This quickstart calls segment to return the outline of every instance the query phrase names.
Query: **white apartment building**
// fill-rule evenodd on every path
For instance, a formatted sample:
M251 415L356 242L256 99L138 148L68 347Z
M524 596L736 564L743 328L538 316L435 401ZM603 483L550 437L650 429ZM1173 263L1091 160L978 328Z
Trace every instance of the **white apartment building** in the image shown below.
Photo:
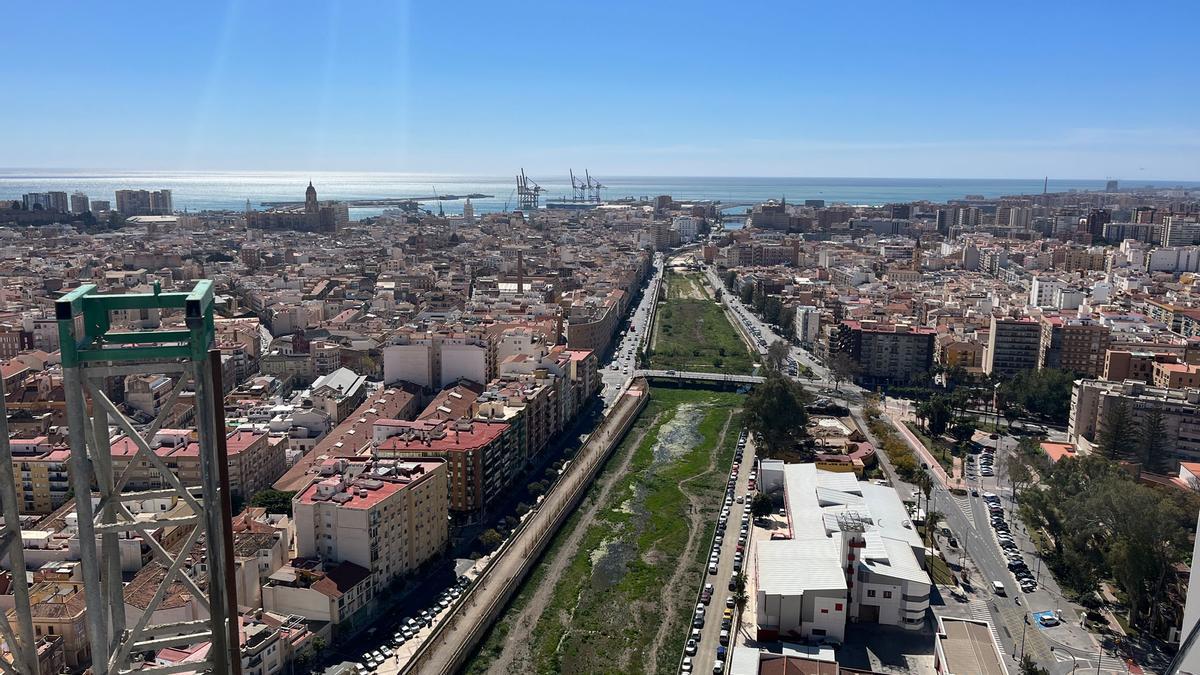
M383 349L384 382L389 384L403 381L434 389L440 389L464 379L479 383L486 383L495 376L496 350L489 337L460 334L417 333L412 335L402 335Z
M678 231L681 243L689 243L695 240L697 236L699 220L691 216L676 216L673 221L673 227Z
M1054 307L1054 302L1055 292L1064 285L1057 280L1052 278L1040 277L1035 276L1031 282L1029 296L1028 304L1037 307Z

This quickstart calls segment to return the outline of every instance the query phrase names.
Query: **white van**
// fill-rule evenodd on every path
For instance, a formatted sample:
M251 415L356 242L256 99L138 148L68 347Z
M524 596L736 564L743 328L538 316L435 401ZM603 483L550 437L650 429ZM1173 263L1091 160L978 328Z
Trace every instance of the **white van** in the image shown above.
M1004 586L1002 582L998 581L993 581L992 583L993 589L996 595L1002 596L1006 596L1006 591Z

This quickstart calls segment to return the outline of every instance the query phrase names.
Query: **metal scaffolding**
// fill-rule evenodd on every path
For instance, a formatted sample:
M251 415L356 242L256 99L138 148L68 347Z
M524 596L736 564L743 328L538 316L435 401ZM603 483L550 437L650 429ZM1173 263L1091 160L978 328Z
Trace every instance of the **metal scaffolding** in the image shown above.
M221 397L219 351L212 349L214 339L212 281L200 280L190 292L159 292L117 295L99 295L94 285L83 285L56 301L56 317L59 329L71 462L70 476L74 493L87 612L86 626L94 674L115 675L131 672L133 662L145 652L203 642L212 643L206 661L139 668L139 674L207 671L223 675L240 673L223 408ZM188 489L154 451L153 440L190 380L195 396L195 424L200 446L201 487ZM119 545L125 533L138 533L166 572L136 624L127 626ZM167 375L175 384L150 425L140 427L125 416L105 393L105 378L141 374ZM187 328L179 330L112 331L111 312L174 309L183 310ZM181 584L197 601L208 618L153 624L153 616L173 584ZM137 518L126 504L148 499L175 499L190 507L190 513ZM138 446L120 475L114 475L110 446L109 425L114 425ZM147 464L160 472L163 489L126 490L135 467ZM151 533L169 527L185 528L182 546L172 555ZM207 576L191 569L191 554L203 543ZM200 588L204 575L207 579L207 593Z
M0 656L0 671L6 675L15 675L19 673L39 674L36 641L32 620L27 569L25 563L19 511L20 501L17 496L17 478L14 468L9 437L4 380L0 377L0 514L3 518L3 525L0 529L0 559L7 557L13 579L14 613L16 620L15 636L5 612L0 614L0 641L4 642L13 656L12 665Z

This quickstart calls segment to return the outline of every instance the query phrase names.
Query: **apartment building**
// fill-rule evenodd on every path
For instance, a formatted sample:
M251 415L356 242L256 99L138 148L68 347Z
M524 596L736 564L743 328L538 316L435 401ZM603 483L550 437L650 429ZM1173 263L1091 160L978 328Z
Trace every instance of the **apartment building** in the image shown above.
M432 333L401 334L382 350L385 383L407 382L431 389L439 389L463 379L483 383L494 377L496 370L496 343L494 338L483 332L463 333Z
M431 457L441 458L446 462L448 478L447 482L450 510L469 518L484 512L504 494L523 467L520 443L514 429L509 424L458 418L454 420L377 420L374 429L375 453L382 459L415 459Z
M1151 382L1154 386L1167 389L1200 388L1200 366L1193 364L1154 362L1152 368Z
M1136 380L1149 384L1153 383L1155 368L1156 363L1179 363L1179 358L1173 354L1145 351L1133 351L1108 349L1105 355L1105 362L1102 379L1112 381L1121 382L1127 380Z
M35 583L30 590L30 601L35 637L58 635L63 639L63 653L66 666L74 673L90 665L90 649L85 629L86 602L82 583L61 578L65 575L52 575L53 578ZM15 615L9 610L6 617L11 625L15 625Z
M1039 365L1039 356L1041 348L1041 324L1031 319L1004 319L993 316L991 320L987 349L984 360L984 373L1006 377L1010 377L1025 370L1036 370Z
M399 577L415 572L419 566L443 552L448 540L447 467L445 461L437 459L378 464L341 459L327 461L322 476L293 497L293 506L298 552L301 557L320 560L330 563L349 562L370 571L373 587L379 592Z
M310 397L315 407L325 412L335 424L339 423L354 411L363 401L367 392L366 377L358 374L347 368L339 368L330 373L319 377L313 382L309 392Z
M1152 410L1161 414L1166 444L1177 460L1200 461L1200 388L1172 389L1150 386L1134 381L1114 382L1098 380L1081 380L1076 382L1072 393L1068 440L1081 452L1093 451L1103 427L1103 420L1108 419L1116 405L1123 403L1136 425L1140 425Z
M879 384L903 384L916 381L927 375L933 364L935 336L934 329L926 327L886 324L869 321L846 320L839 324L830 337L830 353L845 353L860 366L856 378L864 386L873 386Z
M982 371L985 348L982 343L972 340L967 340L951 334L941 334L936 337L936 362L946 367L959 367L970 373L977 373Z
M66 502L70 491L69 473L70 453L67 449L54 447L45 436L28 439L11 439L10 444L13 457L12 462L18 490L18 507L22 514L49 514Z
M1105 358L1110 342L1110 328L1088 318L1076 318L1057 316L1042 316L1041 321L1041 335L1038 360L1040 368L1060 369L1088 377L1098 377L1104 370Z
M125 403L132 409L152 418L158 415L174 387L172 379L163 375L130 375L125 378L124 387Z
M284 474L286 467L285 452L286 442L261 433L238 430L229 434L226 439L231 496L247 500L257 492L267 488ZM160 429L153 441L154 452L185 486L201 485L201 474L199 444L193 440L194 431L190 429ZM143 458L130 470L128 484L131 489L158 489L169 485L159 469ZM121 475L137 453L137 443L126 436L120 436L112 443L110 449L115 475Z

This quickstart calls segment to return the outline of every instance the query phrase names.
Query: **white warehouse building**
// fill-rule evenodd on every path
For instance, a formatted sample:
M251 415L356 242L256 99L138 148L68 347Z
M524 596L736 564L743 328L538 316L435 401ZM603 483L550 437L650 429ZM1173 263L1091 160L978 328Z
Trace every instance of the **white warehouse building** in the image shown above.
M835 644L844 641L846 621L892 625L918 631L924 624L932 582L923 567L925 547L910 521L903 502L892 488L858 480L853 474L818 470L814 464L786 464L778 460L764 460L760 467L760 489L768 493L783 492L790 536L757 542L753 569L758 640L766 641L783 640L824 640Z

